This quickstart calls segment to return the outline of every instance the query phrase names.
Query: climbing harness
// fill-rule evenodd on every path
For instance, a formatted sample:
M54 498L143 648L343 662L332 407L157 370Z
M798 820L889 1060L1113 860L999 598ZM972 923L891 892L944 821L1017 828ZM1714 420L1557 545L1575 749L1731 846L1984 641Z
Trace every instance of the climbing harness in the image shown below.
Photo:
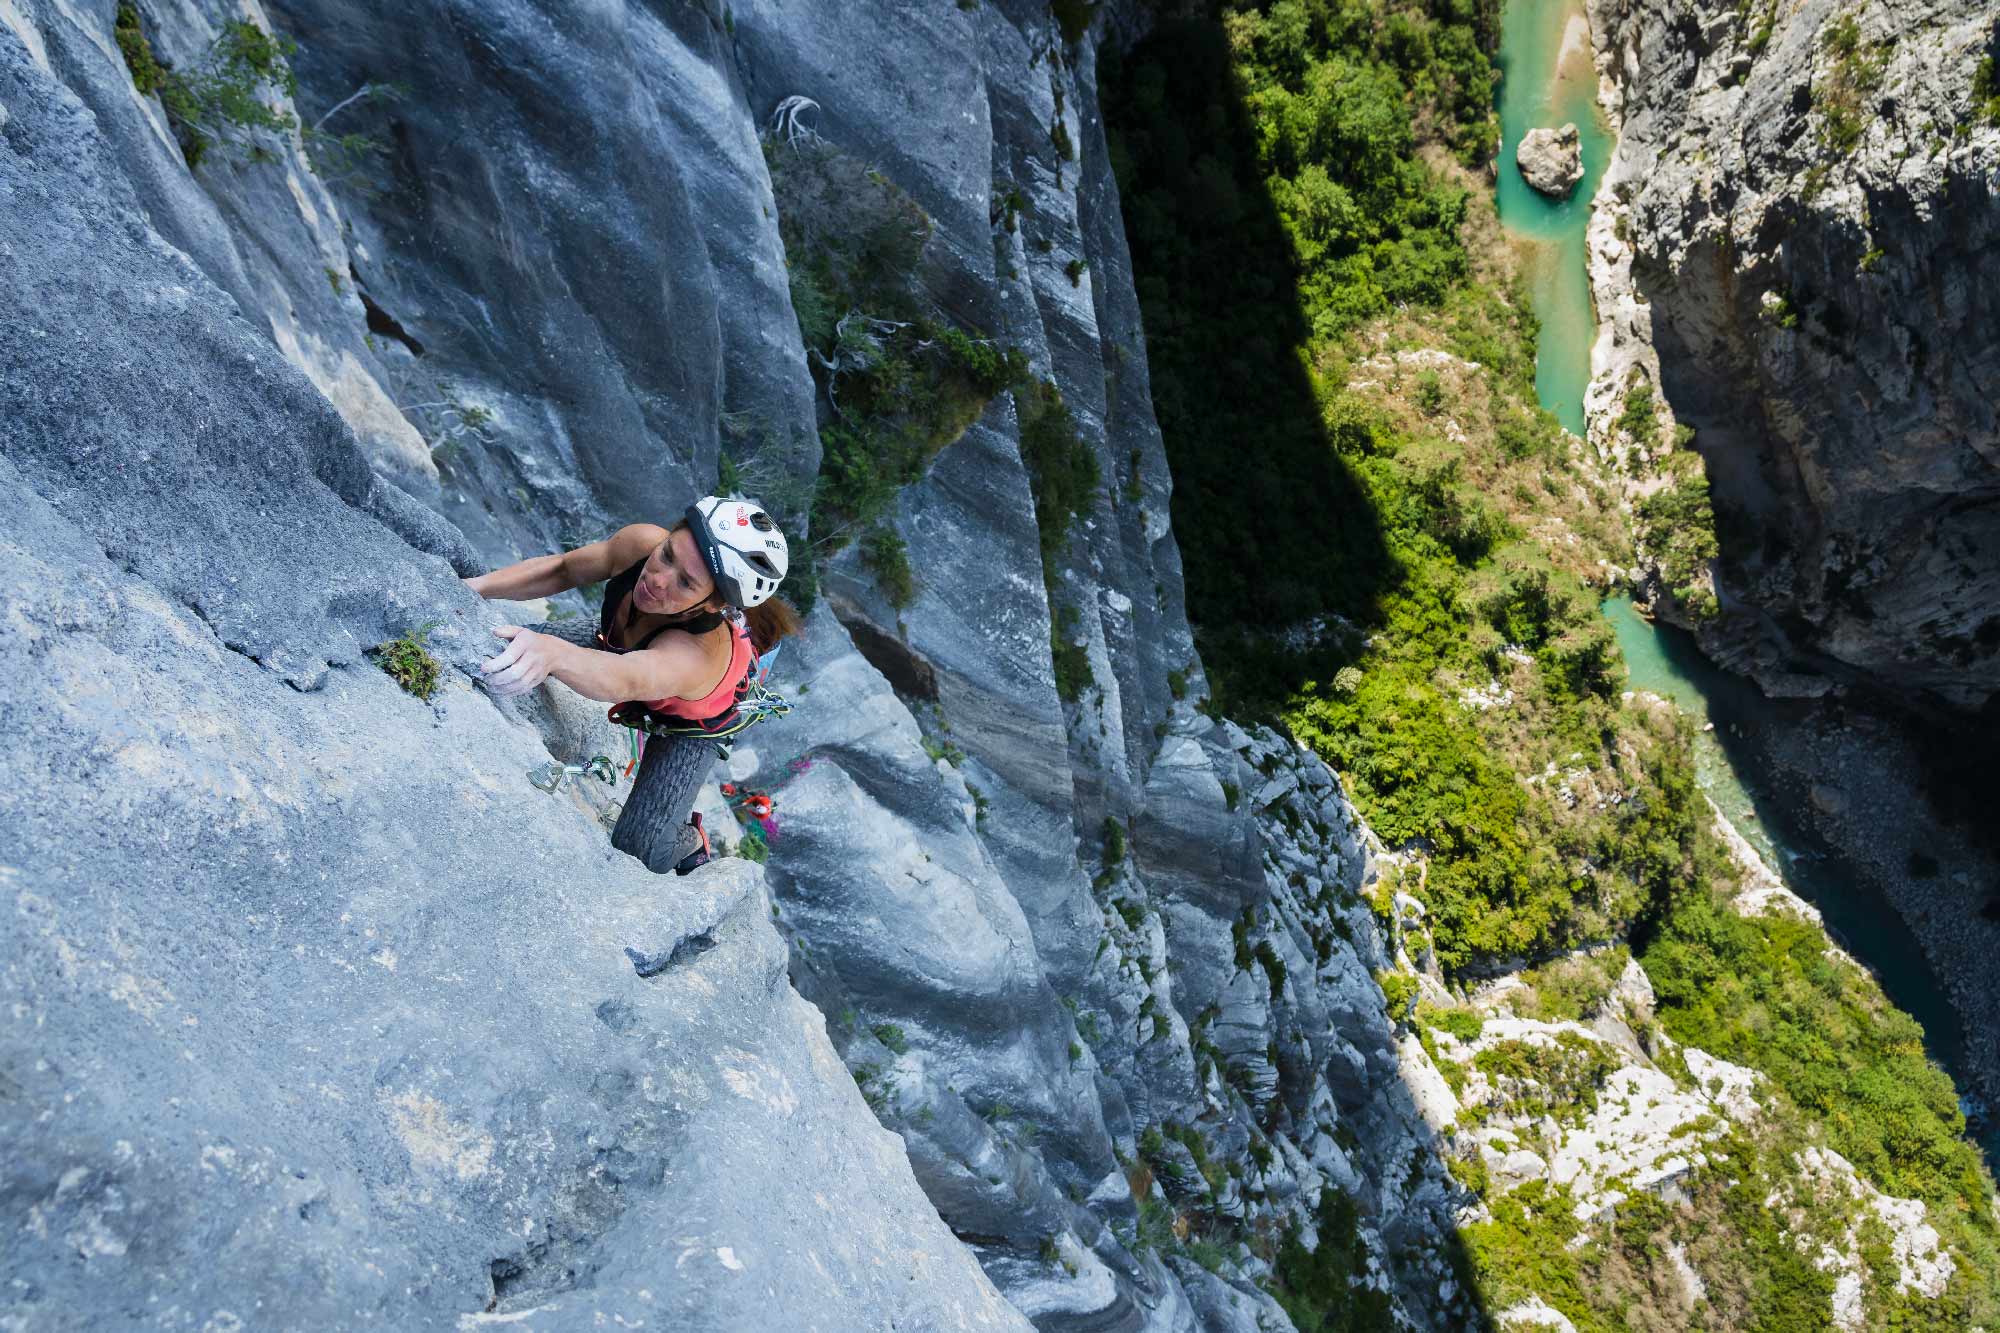
M613 786L617 780L617 771L609 757L598 755L583 764L566 764L553 759L529 771L527 775L530 782L540 790L553 794L563 790L571 779L587 775Z
M766 683L782 647L781 643L757 659L736 689L736 697L726 711L702 722L652 710L642 701L629 701L615 705L608 712L609 721L647 735L665 737L689 736L723 742L764 721L791 713L791 704Z

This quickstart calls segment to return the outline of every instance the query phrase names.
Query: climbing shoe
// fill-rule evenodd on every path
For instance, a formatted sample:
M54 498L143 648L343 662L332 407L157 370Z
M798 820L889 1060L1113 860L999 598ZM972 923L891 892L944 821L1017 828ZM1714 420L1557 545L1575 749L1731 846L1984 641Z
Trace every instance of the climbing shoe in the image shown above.
M711 860L711 847L700 813L692 813L688 826L681 832L676 850L692 846L690 850L675 863L675 874L684 876Z

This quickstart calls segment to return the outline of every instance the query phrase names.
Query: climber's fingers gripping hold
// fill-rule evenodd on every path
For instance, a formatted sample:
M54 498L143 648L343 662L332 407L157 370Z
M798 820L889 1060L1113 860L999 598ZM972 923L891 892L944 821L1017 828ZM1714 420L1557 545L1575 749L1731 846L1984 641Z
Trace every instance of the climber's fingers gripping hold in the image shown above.
M502 626L495 629L495 634L509 641L507 649L481 664L488 689L494 694L504 696L525 692L542 683L553 669L555 654L553 644L547 637L517 626Z

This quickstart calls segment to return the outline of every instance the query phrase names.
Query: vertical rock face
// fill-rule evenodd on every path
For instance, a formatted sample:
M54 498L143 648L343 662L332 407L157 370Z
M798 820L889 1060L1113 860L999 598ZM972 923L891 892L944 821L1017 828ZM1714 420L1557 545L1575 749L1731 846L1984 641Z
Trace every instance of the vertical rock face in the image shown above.
M10 1006L0 1057L0 1125L28 1168L1 1182L10 1319L171 1304L224 1324L279 1300L324 1325L649 1322L666 1327L1263 1329L1288 1322L1262 1288L1273 1249L1180 1247L1188 1215L1335 1244L1361 1293L1422 1323L1469 1318L1443 1254L1454 1192L1407 1090L1374 977L1384 951L1358 893L1373 871L1364 830L1318 762L1204 715L1121 217L1097 113L1093 45L1036 4L908 7L404 5L392 13L292 0L248 12L297 39L298 117L382 150L359 174L285 134L186 166L159 101L133 88L109 7L0 3L0 286L21 316L0 326L7 794L0 798L0 968ZM592 801L531 788L527 769L624 744L558 687L519 710L471 686L500 615L453 577L663 515L716 485L719 456L772 460L809 487L824 407L798 335L763 130L790 96L813 99L812 132L907 193L930 217L926 293L949 318L1014 345L1063 396L1105 482L1055 567L1045 571L1015 404L1004 394L897 501L921 591L898 612L850 551L824 569L825 600L779 676L801 706L732 759L737 778L777 794L780 828L768 873L734 858L670 883L609 850ZM447 686L429 707L397 692L363 648L425 625ZM236 6L140 7L159 57L195 69ZM1065 701L1053 685L1051 627L1089 664L1092 685Z
M9 1327L92 1327L161 1319L191 1326L468 1327L492 1312L544 1326L1025 1328L918 1190L899 1142L873 1121L810 1008L790 988L759 871L734 861L669 895L577 808L524 782L555 720L500 710L466 684L495 620L420 543L436 521L406 499L387 503L349 423L267 329L153 226L134 177L44 55L62 40L24 41L11 5L0 28L0 282L19 317L0 326L0 669L6 675L0 757L13 777L0 797L0 1137L9 1146L0 1203L9 1235L0 1317ZM428 708L363 661L360 648L423 621L446 668L446 689ZM674 953L691 936L714 946L648 982L628 960Z
M1708 466L1721 536L1724 605L1756 639L1746 658L1769 687L1813 688L1792 672L1862 680L1899 697L1977 710L2000 688L2000 342L1989 312L2000 307L2000 130L1973 88L1999 43L1990 6L1968 3L1678 7L1649 0L1594 0L1590 11L1607 103L1623 126L1603 188L1592 254L1607 271L1629 256L1638 323L1657 349L1661 384Z

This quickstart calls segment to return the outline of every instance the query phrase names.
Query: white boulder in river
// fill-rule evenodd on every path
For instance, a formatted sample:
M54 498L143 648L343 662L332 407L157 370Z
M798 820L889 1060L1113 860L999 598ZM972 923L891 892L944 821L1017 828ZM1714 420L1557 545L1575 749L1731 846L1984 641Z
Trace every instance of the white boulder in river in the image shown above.
M1526 133L1516 151L1516 162L1522 177L1536 190L1557 199L1566 199L1584 174L1580 153L1580 133L1573 121L1555 129L1536 129Z

